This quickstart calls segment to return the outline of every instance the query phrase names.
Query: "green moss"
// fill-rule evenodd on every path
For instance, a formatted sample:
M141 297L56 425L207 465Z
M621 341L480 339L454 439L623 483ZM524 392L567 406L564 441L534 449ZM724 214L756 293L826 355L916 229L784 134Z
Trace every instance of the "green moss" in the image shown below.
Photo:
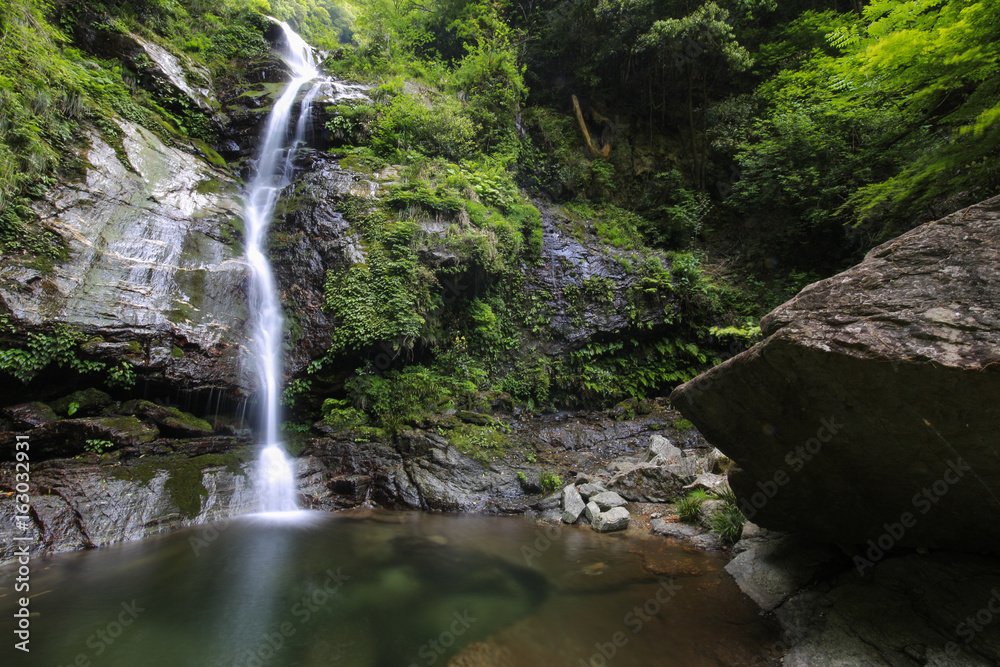
M74 414L79 417L88 414L95 414L112 402L112 398L104 392L94 388L90 388L74 392L49 403L53 410L61 415L72 416L68 414L71 405L77 405Z
M462 424L448 433L448 440L462 453L486 465L492 460L505 457L512 444L502 424L494 427L487 427L470 424Z
M178 430L184 432L197 432L212 433L214 429L207 421L191 414L172 407L161 406L146 400L139 400L133 408L136 413L151 419L161 426L170 429Z
M185 518L193 519L201 512L202 500L209 495L202 481L204 470L215 468L223 468L228 472L235 474L245 474L244 467L253 457L252 448L238 448L222 454L210 454L189 458L179 455L173 457L141 462L133 465L114 468L110 473L115 479L139 482L147 487L159 472L167 472L168 478L164 487L173 503ZM177 445L183 445L183 441L178 441Z
M277 99L284 89L286 84L282 83L258 83L253 88L247 89L238 96L253 99L258 99L266 96Z
M192 142L198 150L212 165L224 168L228 166L224 158L204 141L196 138L192 138Z
M139 443L147 443L159 437L156 429L142 422L134 416L121 416L119 417L109 417L95 418L90 421L99 426L111 430L121 432L127 436L136 436Z
M221 188L221 182L216 179L212 179L208 180L200 181L197 186L196 191L200 194L216 194L220 192Z
M682 431L690 430L695 428L693 423L686 419L681 419L674 421L671 425L672 428Z

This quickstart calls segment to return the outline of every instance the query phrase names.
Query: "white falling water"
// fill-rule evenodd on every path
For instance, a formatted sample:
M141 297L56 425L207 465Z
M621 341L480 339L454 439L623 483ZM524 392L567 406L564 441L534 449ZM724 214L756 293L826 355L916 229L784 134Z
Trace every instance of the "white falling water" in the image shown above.
M256 170L247 187L245 223L247 259L251 269L251 312L255 315L252 349L257 368L262 396L264 445L259 464L259 486L262 510L266 512L292 511L297 509L295 479L291 464L284 451L279 435L280 412L279 407L280 382L282 375L282 339L284 324L273 272L263 250L268 228L280 191L290 183L296 149L304 137L311 104L319 90L318 82L304 95L300 112L293 125L292 106L301 89L319 76L311 48L284 22L277 21L285 33L286 51L282 56L292 70L293 78L274 106L265 126Z

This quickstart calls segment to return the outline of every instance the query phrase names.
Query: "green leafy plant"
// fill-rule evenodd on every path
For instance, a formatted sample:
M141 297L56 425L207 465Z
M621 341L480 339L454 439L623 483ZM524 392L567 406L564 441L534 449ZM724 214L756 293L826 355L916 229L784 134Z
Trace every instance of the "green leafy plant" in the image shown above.
M98 454L102 454L106 451L114 447L114 443L105 439L86 439L84 447L85 451L86 451Z
M136 374L133 365L126 361L122 361L108 368L106 381L109 387L114 387L128 389L134 386L136 378Z
M67 408L67 416L71 417L77 412L80 407L79 403L75 402L71 402Z
M326 424L336 430L346 430L358 426L366 424L368 420L364 413L349 405L348 401L335 399L330 398L325 400L322 406L323 420Z
M563 480L559 475L551 472L544 472L539 477L539 484L541 487L543 492L548 493L555 491L563 486Z

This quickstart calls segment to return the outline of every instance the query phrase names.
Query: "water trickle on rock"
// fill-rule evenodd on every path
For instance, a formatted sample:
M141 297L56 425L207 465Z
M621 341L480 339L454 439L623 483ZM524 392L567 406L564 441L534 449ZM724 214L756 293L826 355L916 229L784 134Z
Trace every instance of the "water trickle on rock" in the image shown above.
M264 251L267 230L280 192L289 184L293 173L295 154L304 137L312 103L319 91L322 82L315 82L302 99L300 113L296 119L292 115L293 104L303 87L319 78L311 47L285 23L276 20L284 32L286 45L283 57L292 71L293 78L274 106L265 125L256 170L247 188L245 220L247 259L251 269L251 310L256 316L253 330L252 351L261 392L263 448L259 464L261 509L266 512L297 510L295 498L295 477L279 436L280 411L279 404L280 381L282 374L282 339L284 324L274 274Z

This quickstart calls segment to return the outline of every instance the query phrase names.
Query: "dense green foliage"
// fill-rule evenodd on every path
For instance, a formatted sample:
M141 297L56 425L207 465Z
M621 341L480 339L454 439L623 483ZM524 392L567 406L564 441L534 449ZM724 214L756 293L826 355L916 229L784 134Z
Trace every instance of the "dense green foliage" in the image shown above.
M731 205L756 217L769 228L774 251L785 257L802 250L798 265L822 260L809 247L825 253L845 242L842 229L857 226L872 240L883 240L917 222L946 214L957 207L996 194L1000 176L995 160L1000 141L997 121L1000 98L1000 24L990 3L955 0L948 2L875 2L866 8L862 17L806 12L781 31L762 53L761 64L785 64L744 103L756 107L755 118L735 157L742 171Z
M337 207L357 236L365 260L328 272L324 308L337 324L329 351L285 392L301 423L319 417L335 428L399 429L450 408L478 410L501 406L603 405L662 393L759 338L758 316L805 284L842 268L879 240L998 192L1000 180L1000 21L990 0L787 0L537 0L526 5L503 0L437 0L421 3L375 0L103 0L11 0L0 7L0 247L4 260L30 262L43 270L65 257L59 236L38 219L30 204L56 182L80 174L76 151L93 131L119 146L119 118L147 126L171 144L188 146L225 166L213 149L220 126L214 116L156 80L149 57L119 45L138 36L176 55L191 80L207 85L231 83L269 58L268 14L287 20L324 53L326 71L372 84L368 99L326 108L325 146L361 170L392 172L392 182L376 201L341 196ZM526 268L544 266L542 218L614 260L630 278L623 295L608 278L568 281L554 294L527 281ZM3 370L25 380L49 365L79 364L78 342L38 333L3 352ZM627 326L552 354L554 317L567 316L574 327L615 303ZM499 430L455 433L476 456L491 457Z
M76 329L65 325L57 326L51 334L32 332L27 333L25 340L19 341L6 338L15 333L6 316L0 316L0 332L5 340L0 340L0 374L11 376L26 385L43 371L58 369L71 372L80 376L91 376L100 378L108 388L131 388L135 381L135 370L126 359L114 364L90 359L83 347L88 338Z
M113 119L118 117L147 126L169 141L193 141L206 153L214 153L204 142L214 142L215 128L209 115L148 74L153 62L143 53L129 57L121 39L131 34L160 45L181 58L190 79L199 85L209 85L208 79L229 77L235 63L268 54L272 46L264 37L269 14L295 21L315 42L332 46L349 37L350 11L322 6L310 0L184 0L143 0L139 2L67 0L55 3L44 0L12 0L0 4L0 253L9 258L25 255L57 259L65 254L58 236L38 222L30 201L42 195L61 176L72 176L79 167L73 150L86 140L85 128L91 127L115 144L122 132Z
M996 193L1000 180L997 169L998 21L993 3L981 0L882 0L875 2L739 1L615 0L535 2L532 12L510 12L512 23L530 35L524 57L533 101L569 117L569 93L579 95L590 118L613 141L611 191L662 232L650 239L668 244L695 241L778 287L794 272L831 273L886 237ZM679 233L667 213L693 193L709 195L716 203L690 234ZM582 190L579 161L563 158L560 169L544 168L554 194ZM550 116L532 110L532 138L547 146L558 135ZM641 161L658 152L662 161L648 169ZM572 124L565 121L562 132L572 133Z

